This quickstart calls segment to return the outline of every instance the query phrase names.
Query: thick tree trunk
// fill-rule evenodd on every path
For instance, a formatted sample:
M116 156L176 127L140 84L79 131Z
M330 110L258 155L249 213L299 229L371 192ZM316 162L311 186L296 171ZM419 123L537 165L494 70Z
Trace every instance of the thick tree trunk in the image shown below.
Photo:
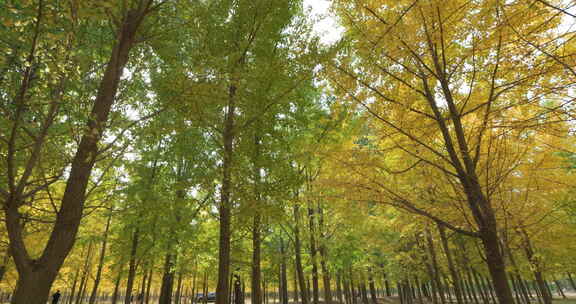
M300 212L299 205L296 204L294 207L294 218L295 222L294 227L294 242L295 258L296 268L298 276L298 280L301 293L302 304L309 304L309 298L305 281L302 262L301 254L301 250L300 233L299 235L300 227Z
M165 257L165 261L163 274L161 287L159 299L159 304L172 304L172 293L174 282L174 276L175 272L174 267L176 258L175 253L171 253L172 249L169 249Z
M98 291L100 281L104 264L104 260L106 253L107 241L109 229L112 217L112 212L110 212L107 218L107 221L103 237L102 245L100 253L99 261L97 269L96 278L95 276L94 284L89 300L89 304L93 304L96 302L96 298Z
M232 204L231 200L232 190L232 177L233 153L234 131L235 107L236 92L237 88L234 83L229 86L228 106L224 124L223 141L224 150L223 153L223 166L221 196L219 211L220 217L219 251L218 262L219 260L218 271L218 280L216 292L216 304L229 304L229 300L230 288L229 284L230 270L230 250L231 228L231 212Z
M504 259L500 249L498 237L496 229L495 219L493 217L490 222L494 221L492 225L487 225L487 228L481 231L481 238L486 257L486 261L492 280L495 293L499 303L513 303L513 296L508 281Z
M10 241L10 250L19 275L19 280L11 302L13 304L42 304L46 303L53 282L67 256L75 243L77 231L82 217L87 185L98 154L98 145L105 130L109 114L115 99L119 82L135 40L136 32L148 12L153 0L142 0L142 5L137 9L128 10L121 20L117 35L117 41L113 48L102 79L85 129L71 164L66 184L57 217L43 252L37 260L31 258L24 242L20 214L18 210L22 203L22 189L10 193L9 198L4 202L5 221Z

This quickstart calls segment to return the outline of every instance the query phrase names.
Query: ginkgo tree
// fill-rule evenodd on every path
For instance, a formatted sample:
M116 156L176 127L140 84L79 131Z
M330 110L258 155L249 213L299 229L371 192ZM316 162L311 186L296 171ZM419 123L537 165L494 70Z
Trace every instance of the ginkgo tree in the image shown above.
M520 162L530 161L530 155L544 146L546 142L526 147L514 146L513 141L523 142L536 134L554 132L554 125L570 117L565 108L549 104L562 105L570 100L567 94L574 84L561 78L565 70L559 62L534 50L532 43L521 38L541 39L561 48L565 40L551 39L560 36L556 30L562 19L555 10L544 8L536 10L527 1L510 1L505 4L498 1L335 1L334 7L346 29L346 48L325 73L344 102L351 101L370 117L370 126L376 154L381 158L377 169L367 173L356 166L348 168L363 181L356 185L374 193L372 199L386 202L427 217L448 228L481 240L498 299L502 303L511 303L513 299L507 278L504 257L501 252L499 231L502 227L495 190L512 175ZM436 200L461 201L464 216L457 222L429 211L419 202L426 201L430 206L452 204ZM406 176L423 173L436 181L450 186L446 196L438 197L429 184L408 186ZM421 196L413 195L415 186ZM389 176L386 181L378 177Z

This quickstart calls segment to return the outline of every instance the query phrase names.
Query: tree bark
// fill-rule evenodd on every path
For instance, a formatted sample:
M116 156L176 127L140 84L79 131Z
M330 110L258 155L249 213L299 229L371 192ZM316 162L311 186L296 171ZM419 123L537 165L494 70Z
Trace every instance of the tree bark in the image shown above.
M219 211L220 217L219 251L218 262L219 260L218 270L218 280L216 294L216 304L229 304L229 300L230 288L229 284L230 270L230 250L231 228L231 212L232 204L231 200L232 190L232 178L233 154L234 132L235 108L235 103L237 87L233 82L229 87L227 111L224 124L223 141L224 150L223 151L223 168L221 198Z
M139 240L139 229L135 228L132 238L131 254L130 255L129 269L127 281L126 288L124 303L126 304L130 304L131 302L133 287L136 273L137 263L137 252Z
M175 262L175 253L171 253L172 249L169 249L165 257L165 261L163 274L161 287L159 299L159 304L172 304L172 292L174 283L174 279L175 269L174 270ZM203 297L206 298L206 293Z

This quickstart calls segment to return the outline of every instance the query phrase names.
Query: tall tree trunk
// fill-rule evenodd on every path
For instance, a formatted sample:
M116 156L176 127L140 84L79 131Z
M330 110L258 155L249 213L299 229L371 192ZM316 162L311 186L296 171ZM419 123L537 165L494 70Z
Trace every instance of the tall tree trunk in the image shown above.
M148 273L148 277L146 289L145 294L145 303L148 304L149 304L150 300L151 284L152 284L153 276L154 262L152 259L150 266L149 272Z
M296 268L298 276L298 280L301 293L302 304L309 304L309 296L308 294L303 270L301 254L301 250L300 233L299 235L300 227L300 212L299 205L295 203L294 208L294 218L295 222L294 227L294 240L295 260Z
M260 150L260 139L257 134L254 139L255 151L253 158L254 168L254 190L255 204L256 204L253 217L252 234L252 265L251 288L252 292L251 301L252 304L261 304L262 300L261 289L258 287L261 286L261 216L259 212L260 204L261 203L259 186L260 180L260 168L259 164Z
M216 304L229 304L229 298L230 288L229 284L230 270L230 250L231 228L231 212L232 204L231 200L232 188L232 177L233 153L234 131L235 107L235 103L237 87L233 82L229 87L227 111L224 124L223 141L224 150L223 153L223 169L220 208L219 206L220 223L218 267L218 280L216 292Z
M174 268L175 264L176 254L172 252L172 248L169 249L165 257L165 261L163 274L161 287L159 299L159 304L172 304L172 293L174 282L175 269ZM206 295L203 297L206 298Z
M541 268L540 262L534 252L530 239L528 235L525 231L520 231L523 238L524 244L524 248L526 256L528 260L533 267L533 271L536 281L539 290L542 296L542 300L544 301L544 304L552 304L552 297L551 293L549 293L547 284L546 284Z
M94 285L89 299L89 304L93 304L96 302L96 298L98 291L99 284L101 279L102 270L104 265L104 260L106 252L108 234L111 221L112 217L112 212L110 212L107 218L107 221L103 237L102 245L100 253L99 261L96 276L94 281Z
M118 271L117 277L115 281L114 289L112 297L111 304L116 304L118 299L120 285L121 281L122 273L122 269L119 270L121 271Z
M446 257L448 266L452 279L454 286L454 291L456 298L457 303L460 304L464 303L462 295L461 281L459 277L458 273L455 267L454 263L444 228L441 224L437 225L441 240L442 246Z
M24 185L28 182L25 178L17 185L13 184L7 199L4 203L5 222L10 242L10 251L17 269L19 276L16 289L11 300L11 304L44 304L47 300L52 284L68 254L74 245L83 212L87 186L98 155L98 145L106 127L110 111L115 100L119 81L129 57L129 53L135 43L136 32L145 17L150 11L153 0L141 0L140 5L133 9L127 10L120 20L116 35L116 42L113 48L102 79L100 83L86 127L72 161L57 217L45 247L39 258L32 258L25 245L19 209L23 202ZM39 4L38 15L36 21L38 27L42 20L43 0ZM23 99L17 106L25 107ZM34 50L30 55L34 57Z
M495 294L498 299L499 303L513 303L513 298L510 286L509 285L504 258L500 246L495 215L494 215L488 202L483 202L487 206L484 211L485 215L483 221L484 224L480 230L480 236L486 257L486 261L492 280Z
M317 254L316 233L315 214L314 209L309 202L308 211L309 226L310 242L310 256L312 267L313 300L313 304L319 304L319 280L318 271Z
M137 265L137 252L139 240L139 228L135 228L132 238L131 254L130 255L129 270L127 280L125 296L124 303L126 304L130 304L131 302L133 288Z

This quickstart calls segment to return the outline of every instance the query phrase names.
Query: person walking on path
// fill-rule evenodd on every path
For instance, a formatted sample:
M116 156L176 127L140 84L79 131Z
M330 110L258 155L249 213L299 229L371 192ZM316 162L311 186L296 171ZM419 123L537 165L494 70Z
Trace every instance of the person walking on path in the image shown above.
M59 300L61 296L61 294L59 290L57 290L52 296L52 304L58 304Z

